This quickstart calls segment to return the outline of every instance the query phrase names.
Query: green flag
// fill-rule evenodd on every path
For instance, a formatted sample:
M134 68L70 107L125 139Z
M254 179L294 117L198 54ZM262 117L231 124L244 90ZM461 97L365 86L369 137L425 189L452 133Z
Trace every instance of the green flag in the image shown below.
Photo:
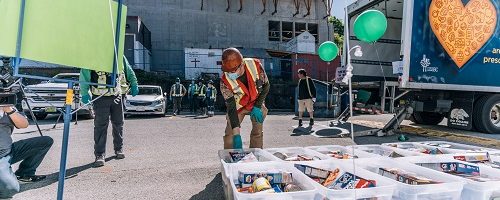
M123 68L123 59L126 17L127 13L127 7L123 5L118 55L114 54L114 45L118 4L114 1L102 0L27 0L25 6L23 32L20 58L62 65L99 71L112 72L113 66L113 57L117 55L119 68ZM21 0L0 0L0 55L11 57L15 56Z

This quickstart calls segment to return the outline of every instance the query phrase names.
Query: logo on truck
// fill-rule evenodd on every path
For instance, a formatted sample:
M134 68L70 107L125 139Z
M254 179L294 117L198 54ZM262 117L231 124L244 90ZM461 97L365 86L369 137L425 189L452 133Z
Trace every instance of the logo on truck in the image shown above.
M494 34L497 21L497 15L495 7L490 0L471 0L464 6L461 0L433 0L429 8L429 20L432 30L445 50L460 69L479 51Z
M454 125L461 126L465 126L465 127L469 125L469 121L470 120L466 119L470 117L468 113L463 109L459 108L455 108L457 109L453 109L450 113L450 123Z
M420 62L420 63L422 67L423 72L438 72L438 68L436 67L430 67L431 64L430 59L429 60L425 54L424 53L423 58Z

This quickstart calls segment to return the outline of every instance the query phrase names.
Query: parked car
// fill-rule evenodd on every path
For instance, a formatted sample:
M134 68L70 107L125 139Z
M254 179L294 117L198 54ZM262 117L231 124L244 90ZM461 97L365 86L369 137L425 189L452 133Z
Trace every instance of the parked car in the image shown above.
M139 94L134 97L129 94L126 96L125 105L125 116L134 115L165 115L167 107L166 94L164 94L161 87L159 86L143 85L139 85Z
M65 101L66 97L67 83L54 80L46 81L39 84L31 85L26 86L25 90L25 94L29 103L34 114L36 119L41 120L45 119L49 114L57 114L61 113L57 110L64 110ZM83 107L82 109L78 111L78 114L90 119L94 119L94 113L91 106L84 106L80 103L79 98L73 98L75 99L72 105L72 109L75 109ZM79 73L60 73L52 78L57 79L73 80L78 81L79 79ZM29 109L26 102L22 101L22 107L27 116L30 117ZM79 94L79 86L75 84L75 94Z

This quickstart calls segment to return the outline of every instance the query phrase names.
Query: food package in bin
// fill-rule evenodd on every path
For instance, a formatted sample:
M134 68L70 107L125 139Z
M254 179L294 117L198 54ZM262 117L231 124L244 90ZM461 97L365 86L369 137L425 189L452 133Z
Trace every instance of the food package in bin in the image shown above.
M377 183L373 180L369 180L361 178L352 174L348 172L345 172L339 176L338 177L334 182L335 183L326 186L327 188L332 189L338 190L345 189L351 189L368 188L375 187Z
M239 180L240 184L252 184L257 178L262 177L266 177L269 182L271 185L278 184L283 184L292 183L293 181L292 173L290 172L244 172L240 171L239 174Z
M297 164L293 165L300 171L302 172L311 178L326 179L330 175L330 171L317 168L305 165Z
M231 158L231 162L234 163L239 163L244 162L242 163L249 162L258 162L258 160L256 156L251 152L248 152L236 151L234 152L229 152L229 154Z
M453 156L454 159L467 162L474 162L472 163L479 162L490 162L491 160L488 153L487 152L485 153L470 153L461 155L457 155Z
M448 173L461 174L468 174L479 175L480 171L479 167L463 163L455 162L445 162L441 163L418 163L418 165L436 170Z
M285 153L279 152L275 152L273 155L283 160L288 161L306 161L321 160L319 157L306 155L301 155L299 154L295 156L289 155Z
M412 185L434 184L439 182L434 181L428 178L419 176L416 174L407 172L403 170L399 169L393 169L379 168L379 174L381 175L400 182Z
M374 182L376 181L368 180L355 176L348 172L344 172L337 168L333 171L321 169L305 165L295 164L295 167L301 171L309 177L317 182L330 189L347 189L362 188L375 187L376 183Z

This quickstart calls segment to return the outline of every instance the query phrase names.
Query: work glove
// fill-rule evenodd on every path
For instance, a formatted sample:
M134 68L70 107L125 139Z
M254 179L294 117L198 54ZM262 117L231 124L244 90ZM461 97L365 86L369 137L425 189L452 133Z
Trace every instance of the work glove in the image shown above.
M138 96L139 90L138 85L131 85L131 95L135 97L137 94Z
M312 98L313 103L315 103L316 102L316 98Z
M261 123L262 124L264 120L263 115L262 109L255 106L252 109L250 115L252 120L253 118L257 123Z
M242 141L241 135L239 134L235 135L233 135L233 149L241 149L243 148L242 145L243 142Z
M90 99L91 99L90 95L86 94L87 95L83 95L81 99L81 101L83 104L87 104L90 103Z

